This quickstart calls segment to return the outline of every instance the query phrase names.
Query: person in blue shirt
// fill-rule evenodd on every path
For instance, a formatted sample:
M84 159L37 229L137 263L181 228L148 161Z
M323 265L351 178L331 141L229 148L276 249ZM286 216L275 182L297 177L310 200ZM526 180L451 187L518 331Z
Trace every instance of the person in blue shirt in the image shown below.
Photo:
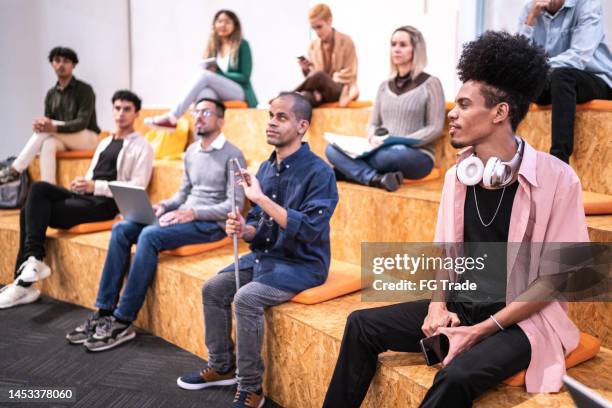
M245 220L238 212L228 214L226 229L228 235L236 234L250 244L251 252L239 259L240 289L236 292L234 265L230 265L204 284L202 291L205 329L205 341L209 354L208 366L201 371L178 378L177 383L181 388L194 390L213 386L239 384L233 407L258 407L263 405L264 397L262 386L263 364L260 356L264 325L264 308L286 302L303 290L323 284L327 278L330 262L330 221L338 200L335 176L330 166L312 152L302 139L309 126L312 110L307 99L296 93L283 93L271 102L268 125L266 130L267 142L275 148L269 159L261 165L255 176L245 170L239 183L253 205ZM237 359L231 337L232 325L231 306L233 300L235 308L236 319Z
M542 47L548 55L551 69L543 92L535 102L542 105L552 104L552 140L550 153L568 164L573 150L574 128L576 104L596 99L612 99L612 55L606 43L605 30L600 0L530 0L524 6L519 21L519 33L531 39L533 43Z

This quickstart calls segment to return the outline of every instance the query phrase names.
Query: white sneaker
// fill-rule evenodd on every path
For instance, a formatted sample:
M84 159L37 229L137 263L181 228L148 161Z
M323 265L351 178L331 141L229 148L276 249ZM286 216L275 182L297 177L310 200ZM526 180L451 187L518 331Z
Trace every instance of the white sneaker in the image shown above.
M20 266L17 279L21 280L24 282L34 282L45 279L50 275L51 271L48 265L32 256L31 256Z
M3 309L13 307L22 304L32 303L38 299L40 295L40 291L34 287L26 287L20 286L15 283L12 283L0 289L0 309Z

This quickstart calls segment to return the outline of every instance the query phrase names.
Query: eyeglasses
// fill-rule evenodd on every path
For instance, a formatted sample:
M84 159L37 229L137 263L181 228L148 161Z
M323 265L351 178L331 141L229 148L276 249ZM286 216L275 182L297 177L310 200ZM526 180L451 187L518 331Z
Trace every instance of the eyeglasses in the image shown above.
M192 110L191 115L195 118L202 116L206 118L216 114L217 113L213 111L208 109L205 109L201 110Z

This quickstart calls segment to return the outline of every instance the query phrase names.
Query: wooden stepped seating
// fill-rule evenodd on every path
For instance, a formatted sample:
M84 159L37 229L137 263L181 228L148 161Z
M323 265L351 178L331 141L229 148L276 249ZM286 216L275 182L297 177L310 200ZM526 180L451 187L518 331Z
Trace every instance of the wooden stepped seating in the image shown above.
M578 104L576 108L577 111L587 111L585 110L608 112L612 111L612 101L608 100L593 100L582 104ZM530 111L551 110L552 105L542 105L532 104L530 107Z
M263 354L266 367L265 389L274 400L286 407L313 407L320 406L335 363L346 318L353 310L384 305L384 303L362 302L358 293L315 305L307 305L291 302L266 310L266 335ZM200 290L203 282L232 261L231 247L227 246L205 254L187 258L161 255L158 271L136 324L140 327L205 358ZM48 261L54 273L40 284L44 293L58 299L89 307L93 306L110 232L102 232L84 235L64 235L50 232L48 242ZM380 359L380 367L363 407L417 406L433 379L436 369L425 365L419 353L384 353ZM500 385L477 401L475 407L571 407L568 393L529 395L522 388ZM612 364L612 352L604 347L594 359L570 369L568 373L610 399L612 392L608 373ZM6 255L0 258L0 282L7 283L12 280L13 262L18 231L18 218L14 215L0 216L0 247ZM342 270L357 270L357 266L335 261L332 268ZM241 244L241 254L247 250Z
M612 169L612 140L609 136L612 132L612 112L609 101L593 101L577 106L577 114L574 153L570 162L581 179L584 190L602 194L612 195L612 177L606 177ZM226 114L226 124L224 132L229 139L239 147L250 161L260 163L267 159L272 150L265 142L265 129L268 118L267 111L260 109L227 109ZM344 134L365 136L366 128L370 115L370 109L340 109L325 108L314 109L312 123L306 137L313 151L322 157L327 144L323 137L325 131ZM550 110L533 104L531 109L517 132L538 150L548 151L550 147ZM449 143L447 122L442 136L437 143L436 165L443 171L454 164L456 151ZM134 127L143 134L148 128L143 123L144 118L166 112L168 109L143 109ZM58 174L66 174L62 167L72 167L85 168L82 173L86 171L88 160L75 158L68 161L58 159ZM453 102L447 102L447 113L453 106ZM191 115L184 115L189 120L192 125ZM591 164L598 163L598 167Z
M414 185L404 185L396 192L390 193L377 189L344 182L338 182L340 200L332 221L332 256L340 261L354 262L358 257L361 241L377 242L394 241L428 242L432 240L443 181L442 177L436 180ZM152 202L157 202L174 194L180 185L183 166L181 161L156 161L148 191ZM587 216L589 232L592 241L603 242L612 242L612 216L607 215ZM382 213L393 227L364 228L361 219L379 219ZM63 185L68 186L70 181L79 173L73 173L68 177L64 174L60 174L59 181L65 181ZM342 231L359 231L359 233L343 234ZM361 212L355 213L354 208L359 208Z
M360 302L360 294L354 294L311 306L291 302L271 309L266 314L267 330L265 357L267 370L266 389L275 400L285 406L320 406L335 361L346 317L353 309L377 306L383 304ZM361 241L422 242L432 241L442 182L440 179L412 186L404 186L394 193L346 183L339 183L340 202L332 221L332 240L333 270L355 271L358 266ZM162 255L159 271L137 324L188 350L206 357L202 344L200 289L202 282L222 267L232 262L231 245L202 255L182 258ZM54 275L43 283L43 291L51 296L91 307L105 254L109 232L84 235L53 237L49 240L50 261L55 271L60 264L77 277L63 278ZM424 366L420 355L388 353L381 358L381 366L364 406L417 406L430 383L436 370ZM604 347L596 358L570 370L571 374L610 398L611 386L605 372L610 368L612 341L608 335L612 313L612 305L597 303L571 304L570 314L581 330L600 338ZM253 162L267 160L270 150L266 150L264 130L267 119L267 111L248 109L239 111L227 110L225 133ZM335 109L318 109L313 113L320 126L313 124L308 136L312 149L321 155L325 146L322 136L323 130L352 134L362 133L370 113L365 109L345 109L340 117ZM530 396L520 389L501 386L477 402L476 406L571 406L568 394ZM152 197L165 198L179 186L182 167L180 162L156 163L149 191ZM591 239L595 241L612 242L612 216L589 216L587 220ZM17 241L16 216L0 216L0 247ZM14 244L0 260L0 282L11 282L15 249ZM369 229L360 224L363 219L384 219L385 223ZM188 321L172 321L170 315L190 317ZM336 129L323 129L323 123L332 124ZM86 284L83 296L77 289ZM352 233L342 235L340 228ZM365 210L357 214L355 207Z

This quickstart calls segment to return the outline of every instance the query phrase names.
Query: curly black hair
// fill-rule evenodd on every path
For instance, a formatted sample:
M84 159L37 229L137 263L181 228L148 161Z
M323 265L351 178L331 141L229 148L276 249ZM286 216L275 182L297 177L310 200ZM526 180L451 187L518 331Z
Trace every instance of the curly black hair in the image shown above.
M513 35L503 31L487 31L476 40L465 44L457 67L458 75L462 82L477 81L486 84L480 89L487 107L492 107L499 103L504 102L508 103L511 126L514 132L527 113L530 103L538 97L545 83L549 69L547 58L543 49L530 43L529 39L518 34Z
M56 56L60 56L72 61L74 65L77 65L79 61L76 52L70 48L66 47L58 46L52 49L49 54L48 57L50 64Z

